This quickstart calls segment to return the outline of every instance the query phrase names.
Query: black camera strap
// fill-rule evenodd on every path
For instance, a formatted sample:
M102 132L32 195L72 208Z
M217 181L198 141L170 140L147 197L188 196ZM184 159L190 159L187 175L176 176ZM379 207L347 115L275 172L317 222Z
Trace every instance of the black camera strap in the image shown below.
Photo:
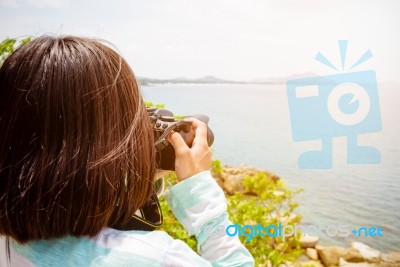
M151 231L155 230L157 227L161 226L163 222L163 218L161 208L159 203L158 198L155 192L153 192L149 201L140 209L136 212L141 214L140 215L134 214L127 224L123 225L124 226L112 227L120 230L132 230Z

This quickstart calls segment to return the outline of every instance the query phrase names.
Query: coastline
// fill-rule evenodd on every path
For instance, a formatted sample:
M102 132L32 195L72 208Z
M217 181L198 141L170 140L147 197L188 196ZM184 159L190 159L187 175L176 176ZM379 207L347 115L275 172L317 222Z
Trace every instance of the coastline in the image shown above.
M304 251L302 255L294 262L286 262L280 265L282 267L325 267L335 266L344 267L396 267L400 266L400 251L393 251L384 253L360 242L352 242L347 247L337 246L322 246L318 245L320 237L316 236L301 236L299 241L301 247ZM243 186L243 182L247 176L253 177L262 172L270 182L276 182L282 179L279 176L269 171L245 165L234 166L222 165L218 162L217 166L213 168L213 175L218 184L224 191L228 197L238 193L249 194ZM266 261L268 263L260 266L272 266L271 262Z

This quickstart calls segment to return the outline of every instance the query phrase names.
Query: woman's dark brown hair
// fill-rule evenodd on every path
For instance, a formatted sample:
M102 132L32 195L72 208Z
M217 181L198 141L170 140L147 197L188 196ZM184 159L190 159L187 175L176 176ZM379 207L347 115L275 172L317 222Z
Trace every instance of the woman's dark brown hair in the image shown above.
M104 227L122 225L150 198L155 170L155 150L153 144L153 133L134 74L124 59L109 47L93 39L74 37L45 37L40 37L21 47L8 57L0 69L0 234L9 236L20 242L38 239L50 239L69 235L78 236L94 236Z

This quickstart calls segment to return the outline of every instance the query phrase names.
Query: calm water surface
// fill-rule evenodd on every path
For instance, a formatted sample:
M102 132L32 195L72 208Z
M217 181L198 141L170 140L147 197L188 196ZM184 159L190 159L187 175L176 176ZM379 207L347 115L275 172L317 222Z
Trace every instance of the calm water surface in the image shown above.
M231 84L227 85L209 84L174 84L172 85L155 85L141 87L146 100L156 103L164 103L173 112L179 115L201 113L209 115L211 127L215 133L214 157L229 165L247 164L272 171L285 179L289 189L303 188L304 192L297 197L300 206L297 211L303 215L303 225L312 224L321 226L346 224L351 227L376 226L383 228L384 237L323 237L319 244L349 246L351 241L361 241L381 250L400 250L400 160L400 103L400 88L395 86L379 86L380 101L383 124L383 132L359 136L359 143L376 147L381 151L382 163L375 165L346 165L346 138L333 139L333 168L328 170L302 170L297 167L298 155L308 150L317 149L320 145L318 141L297 143L292 140L285 87L281 85L243 85Z

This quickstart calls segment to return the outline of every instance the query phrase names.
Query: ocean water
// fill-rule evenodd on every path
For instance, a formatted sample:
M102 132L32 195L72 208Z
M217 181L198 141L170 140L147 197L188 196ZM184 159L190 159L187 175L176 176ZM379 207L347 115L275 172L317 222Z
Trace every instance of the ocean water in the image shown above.
M359 144L373 146L380 150L382 159L380 164L362 165L347 165L346 160L346 137L335 138L333 142L333 168L325 170L306 170L298 168L297 158L302 152L320 148L320 141L302 142L293 142L291 132L287 97L284 85L214 84L161 84L159 85L143 86L141 90L146 100L155 103L163 103L176 114L185 115L204 113L210 117L210 126L215 134L214 157L229 165L247 164L274 172L285 180L288 187L294 189L301 188L305 190L295 198L301 206L296 210L303 216L302 224L307 225L316 225L320 227L346 225L351 229L358 227L382 227L383 237L360 237L352 235L346 237L322 236L319 244L349 246L352 241L360 241L382 251L400 250L400 119L400 86L386 85L379 86L379 94L383 128L381 132L358 136Z

